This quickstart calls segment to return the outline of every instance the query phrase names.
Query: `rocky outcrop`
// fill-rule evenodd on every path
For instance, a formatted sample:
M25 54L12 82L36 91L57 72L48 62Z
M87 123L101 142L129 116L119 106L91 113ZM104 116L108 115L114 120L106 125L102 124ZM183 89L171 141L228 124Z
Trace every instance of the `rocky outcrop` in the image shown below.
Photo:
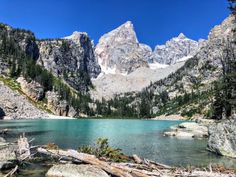
M46 177L82 177L109 177L108 174L99 168L95 167L97 166L87 165L80 165L70 164L66 164L64 165L55 165L49 169L49 170L46 175Z
M182 123L176 126L172 126L171 129L171 131L165 132L164 133L165 136L174 136L178 138L204 138L208 137L208 128L206 126L198 124L199 123L191 122L184 122L186 123Z
M64 39L54 39L38 41L39 50L40 54L37 63L45 68L56 76L61 78L65 80L70 86L79 91L86 91L89 85L88 81L91 77L96 78L100 72L100 67L98 64L94 55L93 47L89 37L86 33L75 32L72 36L67 37Z
M42 100L44 97L44 88L38 83L34 81L28 82L22 77L19 77L17 80L18 83L20 83L21 89L24 93L34 101L37 101L35 102Z
M28 118L32 118L30 119L36 118L47 117L47 113L44 112L38 109L32 104L30 103L28 99L16 91L11 90L11 89L6 86L1 82L0 83L0 96L1 94L0 101L0 106L4 113L5 114L4 119L13 119Z
M209 150L217 154L230 157L236 158L236 116L235 116L231 118L233 119L226 120L222 122L215 124L211 125L209 129L209 135L208 146L208 150Z
M153 62L158 62L156 63L171 65L169 64L174 64L180 60L185 60L196 54L198 47L198 42L190 39L185 36L185 35L181 33L179 36L167 41L165 45L157 45L153 53Z
M56 115L60 116L64 116L75 117L77 115L77 111L71 106L69 104L66 100L62 100L61 101L60 96L57 92L49 91L46 94L47 101L47 105L48 109L49 109Z
M11 145L5 141L6 140L1 137L0 138L0 171L3 170L5 170L11 168L15 166L15 163L17 159L15 153L16 147L15 145Z
M147 46L139 43L136 36L133 25L130 20L116 29L102 36L99 41L95 49L96 56L101 67L103 72L107 73L118 74L128 74L140 67L148 67L147 61L149 60L150 48Z

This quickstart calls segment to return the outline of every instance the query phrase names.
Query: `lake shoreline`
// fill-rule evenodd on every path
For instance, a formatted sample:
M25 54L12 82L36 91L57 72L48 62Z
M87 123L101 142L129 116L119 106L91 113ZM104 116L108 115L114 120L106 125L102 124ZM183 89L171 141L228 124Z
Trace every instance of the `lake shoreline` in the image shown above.
M172 121L170 120L175 121L179 121L177 120L182 121L187 121L188 119L187 118L180 115L162 115L158 116L154 118L150 118L150 120L169 120Z

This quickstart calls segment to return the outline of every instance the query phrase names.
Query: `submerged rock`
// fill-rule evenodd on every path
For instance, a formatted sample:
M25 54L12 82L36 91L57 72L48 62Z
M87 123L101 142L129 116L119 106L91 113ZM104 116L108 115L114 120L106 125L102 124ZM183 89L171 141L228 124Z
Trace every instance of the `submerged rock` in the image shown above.
M209 127L209 131L208 150L209 150L220 155L236 158L236 117L235 115L232 119L224 121L220 123L214 124L213 125Z
M165 132L164 133L165 136L173 136L181 138L201 138L208 137L208 128L206 126L193 122L185 122L175 126L171 127L171 131Z
M100 169L94 166L90 165L80 165L70 164L66 164L64 165L55 165L49 169L49 170L46 175L46 177L109 177L107 173Z

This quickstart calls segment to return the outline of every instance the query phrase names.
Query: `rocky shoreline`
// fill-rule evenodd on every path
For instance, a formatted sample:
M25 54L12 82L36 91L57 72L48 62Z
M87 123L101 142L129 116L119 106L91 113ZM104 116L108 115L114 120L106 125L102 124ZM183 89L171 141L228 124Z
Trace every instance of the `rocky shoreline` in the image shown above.
M207 138L209 136L208 133L208 127L204 125L194 122L185 122L178 125L170 127L170 131L164 132L164 136L173 136L179 138Z

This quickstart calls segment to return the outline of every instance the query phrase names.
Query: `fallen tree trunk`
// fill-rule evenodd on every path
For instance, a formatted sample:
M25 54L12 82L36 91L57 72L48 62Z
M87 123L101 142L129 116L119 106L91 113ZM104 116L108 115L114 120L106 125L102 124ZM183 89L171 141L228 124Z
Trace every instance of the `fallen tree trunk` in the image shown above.
M134 161L139 164L141 164L143 161L138 155L134 154L133 157Z
M18 165L16 165L14 169L12 169L9 173L4 176L5 177L12 177L14 174L14 172L15 174L18 169Z
M74 150L66 150L68 151L60 150L50 150L43 148L38 148L38 152L41 153L54 156L55 157L70 157L81 161L89 164L94 165L113 175L121 177L148 177L150 176L149 172L145 170L141 170L129 167L123 166L125 165L120 165L117 163L110 163L102 161L97 158L93 155L86 154L84 153L80 153ZM159 172L155 174L153 173L152 172L152 176L160 176Z

